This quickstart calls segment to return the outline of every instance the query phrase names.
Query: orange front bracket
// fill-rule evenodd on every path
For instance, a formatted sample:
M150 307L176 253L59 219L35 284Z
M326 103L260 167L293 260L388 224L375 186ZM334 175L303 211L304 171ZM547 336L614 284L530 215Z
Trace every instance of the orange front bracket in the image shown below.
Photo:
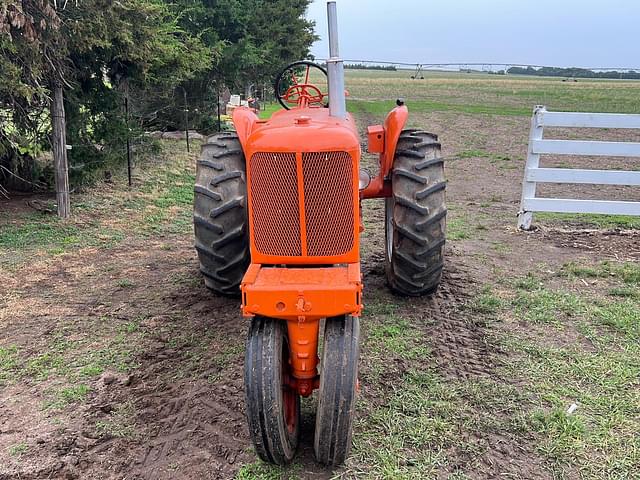
M306 321L348 314L359 316L362 310L361 300L362 284L359 264L354 263L344 266L317 268L267 267L257 264L251 264L242 280L242 311L244 316L249 317L257 315L274 318L299 321L301 317Z
M319 361L317 351L320 319L348 314L359 316L362 310L362 287L360 265L355 263L337 267L314 268L265 267L258 264L251 264L242 281L242 312L245 317L262 316L286 320L288 329L291 367L294 380L290 383L302 396L309 396L318 385L318 377L317 366Z
M315 319L308 321L302 317L301 321L290 320L287 322L289 338L290 354L290 359L293 376L297 379L309 380L314 379L317 375L317 365L319 361L317 354L318 336L320 319Z

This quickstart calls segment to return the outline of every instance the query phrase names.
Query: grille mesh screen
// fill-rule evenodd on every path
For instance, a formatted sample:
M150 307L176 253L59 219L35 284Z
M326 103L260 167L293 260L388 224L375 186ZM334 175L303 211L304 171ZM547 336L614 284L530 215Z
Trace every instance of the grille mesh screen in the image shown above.
M253 224L253 232L256 248L262 253L267 255L288 256L298 256L302 255L301 248L300 221L299 210L299 196L297 184L296 157L294 153L257 153L252 156L250 165Z
M311 257L336 256L348 253L354 246L353 166L351 156L345 152L315 152L302 154L302 170L304 190L304 212L306 220L307 255ZM253 227L253 233L256 247L261 254L279 256L301 256L303 252L299 206L298 175L295 153L255 153L250 162Z
M354 240L353 171L352 159L347 152L315 152L303 154L303 166L306 222L307 234L307 250L309 256L333 256L347 253L353 248Z

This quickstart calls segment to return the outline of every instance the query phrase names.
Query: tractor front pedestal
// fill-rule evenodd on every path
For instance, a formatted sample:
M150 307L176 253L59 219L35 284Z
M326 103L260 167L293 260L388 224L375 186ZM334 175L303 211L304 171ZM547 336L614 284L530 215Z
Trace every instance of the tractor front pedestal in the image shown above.
M242 282L242 309L244 316L252 318L245 360L245 387L247 415L250 433L257 452L263 460L284 465L292 459L298 442L300 407L300 396L309 397L315 389L319 389L314 446L317 458L321 463L334 465L342 462L348 453L351 442L351 429L356 397L359 344L359 318L362 308L361 300L362 288L359 263L344 266L299 268L273 267L251 264ZM320 319L325 319L324 342L322 360L317 357ZM317 373L321 363L321 375Z
M359 316L362 309L361 301L362 285L359 264L349 264L345 266L318 268L289 268L267 267L252 263L245 275L242 284L242 314L247 317L266 317L286 321L290 354L289 359L292 377L288 383L302 396L307 397L320 385L317 367L319 360L317 353L320 319L348 315Z

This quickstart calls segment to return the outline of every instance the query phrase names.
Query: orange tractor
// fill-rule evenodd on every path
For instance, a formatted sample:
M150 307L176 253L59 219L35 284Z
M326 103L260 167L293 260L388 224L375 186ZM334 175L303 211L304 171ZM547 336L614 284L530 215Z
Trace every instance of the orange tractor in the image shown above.
M214 135L203 146L197 169L194 215L196 246L206 286L222 295L240 295L242 314L251 320L246 347L245 368L246 411L251 439L259 456L268 463L285 464L293 459L299 436L301 396L308 397L317 389L317 407L314 446L317 461L329 465L342 464L349 452L358 381L359 321L363 306L359 235L363 230L360 205L363 199L385 198L386 272L389 286L398 294L414 296L428 294L436 290L442 274L446 218L444 169L436 136L416 129L404 129L409 109L399 100L382 125L368 127L368 152L380 154L380 171L374 179L360 169L361 147L356 122L346 111L343 62L338 57L336 2L328 2L330 55L326 69L307 60L289 65L276 80L276 96L284 108L263 121L247 108L236 109L232 115L236 132ZM311 77L327 78L328 89L310 82ZM323 328L321 358L317 357L321 324Z

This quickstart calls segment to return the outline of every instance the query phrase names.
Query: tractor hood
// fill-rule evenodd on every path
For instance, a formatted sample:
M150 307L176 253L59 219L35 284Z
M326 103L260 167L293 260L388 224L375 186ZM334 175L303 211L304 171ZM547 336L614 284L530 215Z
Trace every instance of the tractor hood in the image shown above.
M234 110L233 121L245 154L245 158L249 158L256 152L302 152L343 151L360 154L360 143L356 125L351 114L344 119L330 116L328 108L297 108L290 110L282 110L275 112L269 120L259 120L253 111L245 107Z

